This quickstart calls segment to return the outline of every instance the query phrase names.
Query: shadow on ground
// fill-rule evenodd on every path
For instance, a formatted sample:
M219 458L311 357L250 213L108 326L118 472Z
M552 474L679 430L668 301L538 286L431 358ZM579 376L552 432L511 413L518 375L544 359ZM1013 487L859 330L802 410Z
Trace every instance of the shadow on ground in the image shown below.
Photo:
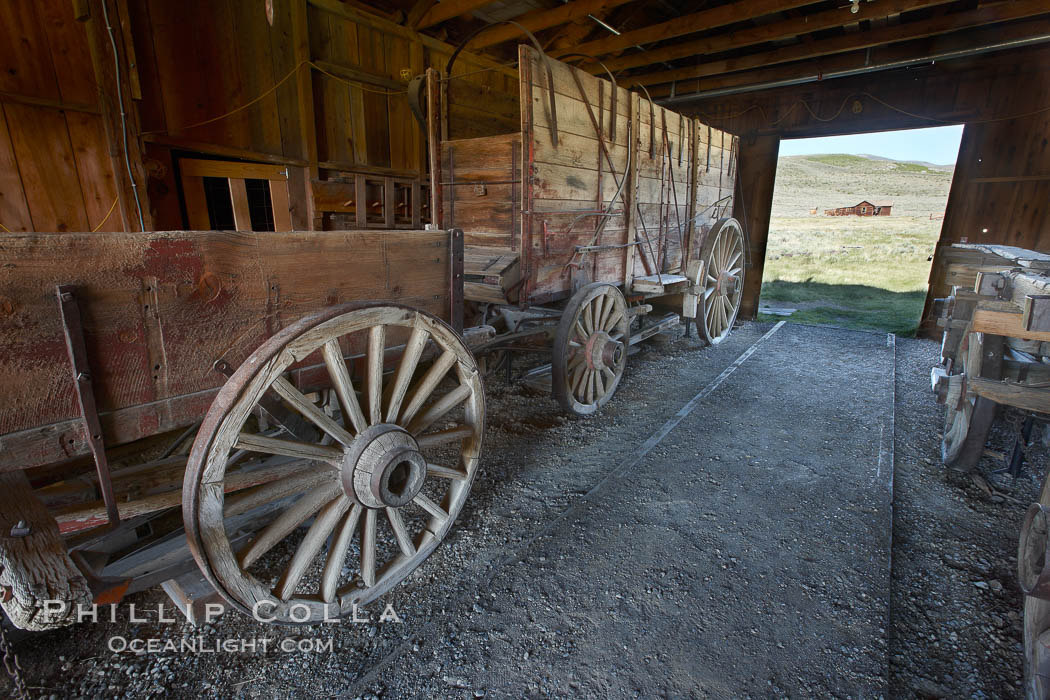
M798 282L776 280L762 284L759 320L777 320L784 318L791 322L842 327L852 329L885 331L908 337L914 336L921 314L926 295L925 291L896 292L866 285L836 285L810 281ZM797 309L787 317L762 312L762 307L791 308Z

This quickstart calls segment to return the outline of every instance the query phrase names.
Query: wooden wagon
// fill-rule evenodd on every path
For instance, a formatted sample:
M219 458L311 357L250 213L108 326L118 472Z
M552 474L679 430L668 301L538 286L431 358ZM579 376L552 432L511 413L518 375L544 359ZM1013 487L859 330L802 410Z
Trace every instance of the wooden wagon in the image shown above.
M737 139L572 66L550 59L531 47L519 46L519 98L489 107L505 116L479 123L468 110L458 109L456 84L431 69L427 82L432 208L444 227L462 229L465 234L465 296L478 323L496 323L503 335L478 351L483 356L547 335L553 393L565 410L578 414L591 414L609 400L622 378L629 346L686 318L696 320L699 333L713 344L728 336L740 307L746 250L743 232L736 220L728 217L735 192ZM658 307L671 312L648 324L644 317Z
M1014 426L1015 446L1006 457L1006 468L1018 469L1032 436L1033 418L1050 418L1050 255L1009 246L956 244L943 252L949 281L954 285L952 297L935 300L935 314L944 328L941 364L932 368L931 384L939 402L946 406L941 455L945 464L961 471L973 470L984 452L987 437L1000 407L1014 407L1028 416ZM1045 480L1038 501L1029 507L1022 527L1018 549L1018 574L1024 598L1025 684L1028 698L1044 698L1050 695L1050 491L1050 479Z
M74 621L76 604L117 601L126 593L175 579L197 564L207 581L231 604L267 620L298 622L340 617L394 586L419 564L447 534L474 480L483 431L484 399L477 366L454 324L461 307L461 232L431 231L248 233L227 232L8 234L0 236L0 584L4 610L18 627L41 630ZM120 466L121 444L148 451L153 437L188 427L197 434L188 456L176 441L146 464ZM307 523L306 535L290 535Z

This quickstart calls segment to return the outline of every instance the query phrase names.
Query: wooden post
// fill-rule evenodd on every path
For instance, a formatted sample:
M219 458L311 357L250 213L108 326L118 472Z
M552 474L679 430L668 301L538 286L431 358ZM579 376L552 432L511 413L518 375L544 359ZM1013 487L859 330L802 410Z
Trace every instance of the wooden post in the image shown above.
M753 319L757 314L767 243L780 137L772 134L741 137L738 158L738 189L734 202L734 216L742 223L749 250L747 261L751 266L745 273L745 281L739 317Z
M427 139L430 182L430 207L431 223L437 227L443 227L441 181L441 117L441 97L440 76L439 72L431 68L426 71L427 129Z
M308 163L305 168L289 168L289 185L293 216L293 228L301 230L319 230L323 227L319 212L315 210L312 182L319 179L318 158L311 66L309 65L310 55L306 0L292 0L291 15L291 26L294 61L298 67L296 77L298 116L300 136L300 155ZM293 175L292 170L298 171Z
M626 232L626 238L624 280L624 288L629 290L633 279L634 264L637 251L636 243L640 240L636 229L638 225L635 206L637 182L636 174L638 169L637 162L639 155L639 118L640 98L638 94L633 92L628 92L627 97L628 110L627 127L628 140L626 146L630 151L629 158L631 167L624 177L628 179L625 185L624 217Z
M138 110L132 98L127 60L121 35L117 5L109 0L89 0L90 15L86 22L86 34L99 93L99 101L111 163L117 185L120 213L125 231L140 230L139 207L136 203L136 189L141 209L144 231L153 229L146 184L146 177L143 162ZM114 37L111 41L106 21L107 13ZM110 2L104 12L103 2Z

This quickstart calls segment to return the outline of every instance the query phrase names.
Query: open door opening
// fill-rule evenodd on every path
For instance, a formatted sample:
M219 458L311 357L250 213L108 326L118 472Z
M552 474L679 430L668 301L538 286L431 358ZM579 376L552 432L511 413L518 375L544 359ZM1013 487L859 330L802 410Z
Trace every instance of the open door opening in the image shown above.
M962 131L961 125L914 130L781 141L776 177L759 310L760 319L786 318L794 322L884 331L913 336L919 322L926 294L932 257L942 224Z

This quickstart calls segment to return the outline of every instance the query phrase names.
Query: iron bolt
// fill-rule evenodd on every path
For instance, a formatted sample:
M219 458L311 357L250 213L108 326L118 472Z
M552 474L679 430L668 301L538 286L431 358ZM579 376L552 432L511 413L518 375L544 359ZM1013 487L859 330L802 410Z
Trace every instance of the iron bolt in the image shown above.
M77 374L76 378L78 382L85 383L91 380L90 373L81 371Z
M19 520L17 524L13 526L10 532L10 537L24 537L30 534L31 529L25 520Z
M64 302L72 301L73 297L72 292L62 292L60 295L60 299Z

